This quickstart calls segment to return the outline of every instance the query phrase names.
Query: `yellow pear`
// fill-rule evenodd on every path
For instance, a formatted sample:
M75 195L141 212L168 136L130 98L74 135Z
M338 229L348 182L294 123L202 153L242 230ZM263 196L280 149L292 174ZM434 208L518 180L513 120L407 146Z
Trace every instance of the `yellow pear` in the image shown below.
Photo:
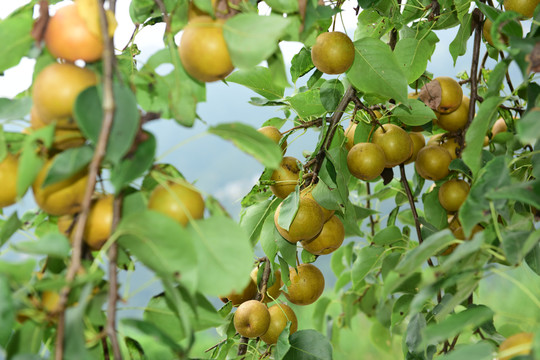
M88 170L84 169L73 175L69 178L42 188L42 186L47 174L53 163L53 159L49 159L38 174L32 186L35 200L39 207L44 211L52 215L64 215L78 213L81 209L82 203L88 180Z
M229 53L223 34L223 27L224 21L220 19L215 20L208 16L202 16L192 19L184 29L178 49L181 61L186 71L194 78L203 82L211 82L223 79L232 72L234 68Z
M282 304L275 304L268 309L270 316L270 324L268 329L266 333L261 336L261 340L268 344L273 344L277 343L279 336L286 326L288 321L292 322L291 323L289 334L292 334L296 332L298 328L298 321L296 316L294 312L288 305Z
M283 203L280 204L276 210L274 217L275 226L280 234L288 241L292 243L296 243L303 240L310 240L319 234L322 229L323 223L323 214L321 208L315 201L305 197L301 197L299 201L299 206L295 217L292 222L288 231L278 225L278 221L280 210Z
M266 305L256 300L248 300L239 306L234 315L234 325L237 332L242 336L250 338L255 338L265 334L270 325L270 315Z
M329 254L338 249L344 241L345 233L344 225L338 217L334 215L334 216L324 223L322 230L318 236L311 240L307 241L302 241L301 243L304 249L315 255L324 255Z
M0 208L6 207L15 203L17 194L16 189L17 178L18 168L18 157L8 152L5 157L0 163L0 182L1 186L0 197Z
M148 204L149 209L157 211L169 216L184 226L188 224L190 220L194 220L202 218L204 214L205 205L203 197L195 187L186 181L178 179L173 182L169 182L167 186L159 185L152 191Z
M275 184L270 186L270 189L275 196L283 199L287 197L290 193L294 191L299 179L300 168L298 166L298 160L293 157L283 157L280 167L273 172L270 179L276 182Z
M288 288L288 292L283 293L291 303L298 305L308 305L313 303L320 297L324 290L325 282L323 274L318 268L311 264L301 264L295 269L290 267L290 275L289 277L291 282Z

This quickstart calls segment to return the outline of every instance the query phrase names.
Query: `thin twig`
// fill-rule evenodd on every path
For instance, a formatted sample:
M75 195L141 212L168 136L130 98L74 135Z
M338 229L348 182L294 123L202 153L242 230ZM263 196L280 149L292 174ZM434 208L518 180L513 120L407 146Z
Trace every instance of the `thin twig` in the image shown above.
M108 253L109 261L109 286L108 297L107 320L107 326L106 331L111 341L111 344L113 349L114 359L118 360L122 358L120 347L116 331L116 307L118 299L117 265L118 245L115 241L111 246ZM121 218L121 213L123 201L123 194L121 193L114 199L113 206L113 221L111 230L111 234L117 226Z
M323 144L320 149L315 158L315 162L311 179L307 179L303 187L307 187L310 183L315 183L319 172L322 166L323 161L326 155L326 150L329 148L337 127L343 115L346 108L355 95L356 91L352 86L349 86L337 107L331 118L328 131L327 132L324 139Z
M471 85L470 102L468 120L463 132L465 133L474 118L476 110L475 105L478 98L478 78L474 75L478 73L478 69L480 52L481 36L483 24L483 15L477 7L473 12L474 43L473 50L470 75L471 73ZM464 148L464 143L465 135L458 138L460 150Z
M401 181L406 193L409 203L413 216L419 244L423 244L423 238L421 232L420 222L416 208L414 198L411 190L406 176L404 163L399 165L401 177ZM428 260L428 264L433 267L434 265L430 257Z
M261 279L261 283L259 287L259 290L255 298L255 300L259 301L263 301L266 295L267 287L267 283L268 283L271 271L270 261L267 257L263 257L262 261L265 265L264 264L265 267L263 271L263 275Z
M298 129L307 128L314 126L318 126L317 127L321 126L324 120L322 119L324 118L318 118L316 119L304 122L299 125L295 126L292 128L283 132L281 133L283 134L287 134L285 133L291 132Z
M167 10L165 5L163 1L161 0L154 0L154 1L159 8L162 13L163 19L166 24L165 34L166 34L170 33L171 25L169 15L167 14Z
M366 182L367 199L367 203L366 204L367 208L371 210L371 206L370 197L371 193L370 184L369 182ZM375 223L374 218L372 214L370 214L369 219L370 219L371 235L374 236L375 236Z
M81 264L82 242L84 230L90 210L91 202L95 187L101 163L105 155L110 131L113 122L115 106L113 92L113 80L114 50L112 39L108 34L108 26L103 5L100 5L100 21L104 45L103 64L103 117L102 126L92 160L89 166L88 180L82 204L82 209L78 218L74 236L72 253L66 276L66 286L61 290L59 304L59 313L55 347L55 360L61 360L64 358L65 314L68 297L71 289L71 285Z

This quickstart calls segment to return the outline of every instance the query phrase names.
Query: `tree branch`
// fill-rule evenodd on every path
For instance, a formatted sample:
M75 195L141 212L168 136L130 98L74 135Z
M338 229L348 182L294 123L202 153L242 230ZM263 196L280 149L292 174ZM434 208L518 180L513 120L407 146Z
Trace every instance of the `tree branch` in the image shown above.
M315 162L311 179L307 179L303 187L306 187L312 183L315 183L322 165L326 152L330 145L334 135L337 127L350 101L352 100L356 93L355 89L351 86L349 86L337 107L330 120L329 129L326 134L323 144L315 158Z
M116 360L122 359L122 356L116 330L116 307L118 299L117 265L118 245L115 241L111 246L108 253L109 261L109 287L108 296L107 323L106 332L110 339L113 350L114 358ZM114 199L113 208L113 222L111 232L112 233L117 226L121 218L121 214L123 201L123 194L121 193Z
M102 4L99 8L101 30L104 44L103 63L103 117L102 126L93 157L89 166L88 180L82 204L82 209L78 218L73 241L73 247L69 266L67 270L66 279L66 286L61 290L59 304L59 315L55 346L55 360L62 360L64 356L65 314L68 296L70 292L72 283L81 264L81 258L84 228L86 224L90 209L92 197L96 183L101 163L105 155L108 139L114 116L115 105L113 93L113 82L114 50L113 40L108 33L108 25L103 6Z
M366 207L371 210L371 205L370 198L369 198L371 194L370 183L368 182L366 182L366 189L368 198L367 199ZM371 235L374 236L375 236L375 223L374 218L372 214L371 213L369 217L370 221Z
M481 36L483 24L483 15L477 7L472 13L474 33L474 41L470 75L471 81L470 105L469 108L468 119L463 131L463 134L465 134L475 115L476 111L475 105L478 98L478 77L477 77L480 53ZM459 149L463 149L464 147L465 136L458 137Z

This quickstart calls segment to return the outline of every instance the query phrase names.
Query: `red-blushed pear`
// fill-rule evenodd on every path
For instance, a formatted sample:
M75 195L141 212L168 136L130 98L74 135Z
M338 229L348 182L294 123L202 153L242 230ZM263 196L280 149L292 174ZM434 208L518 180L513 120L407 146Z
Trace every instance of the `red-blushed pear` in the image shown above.
M187 73L197 80L204 82L211 82L223 79L233 71L234 67L231 61L230 55L223 34L224 20L220 19L215 20L208 16L201 16L193 19L185 26L183 32L178 49L181 61Z
M205 205L203 197L196 188L185 180L178 179L173 182L169 182L165 185L158 185L151 193L148 204L148 208L162 213L177 221L185 227L190 220L194 220L202 218L204 214Z
M318 236L311 240L307 241L302 241L301 243L304 249L315 255L324 255L332 253L340 247L344 240L345 236L345 232L344 225L338 217L334 215L329 220L324 223L322 230Z
M283 137L279 129L273 126L266 126L259 128L257 131L269 138L277 144L279 145L280 141ZM287 147L287 142L286 140L281 144L281 148L284 153Z
M441 128L450 132L453 132L464 129L464 128L467 123L469 110L470 100L467 96L463 96L460 106L454 111L450 113L441 113L437 114L437 123Z
M379 145L383 149L386 160L386 167L392 167L400 164L408 160L412 154L413 150L413 143L408 133L399 126L392 124L383 124L374 131L372 139L372 143Z
M58 63L54 63L49 65L39 72L34 81L32 94L33 104L36 108L43 122L49 123L53 120L72 117L75 100L81 92L87 88L97 84L97 77L93 71L86 68L81 68L74 65L66 63L62 64Z
M297 269L291 268L289 278L291 282L288 288L288 292L284 292L285 297L292 303L298 305L308 305L313 303L320 297L324 290L325 282L323 274L318 268L311 264L300 264Z
M447 181L442 185L439 190L438 197L439 201L444 209L449 212L457 212L467 197L470 189L469 185L466 181L457 179L452 179Z
M293 192L299 180L300 169L298 166L298 160L293 157L283 157L282 161L278 169L274 170L272 174L270 179L276 182L275 184L270 186L270 189L275 196L283 199L287 197L291 192Z
M281 293L281 289L282 283L280 270L275 270L274 275L275 280L273 284L267 287L267 292L262 300L265 304L273 301L279 297ZM258 268L257 267L252 270L250 274L251 279L256 283L257 283Z
M353 43L347 35L341 32L334 31L332 32L325 32L318 35L311 51L311 56L313 63L318 70L327 74L341 74L348 70L353 63L355 55L355 49Z
M223 302L231 301L234 306L238 306L246 301L254 299L258 292L257 285L250 276L250 280L246 287L240 292L232 292L226 296L220 297Z
M266 333L261 336L261 340L268 344L273 344L277 343L279 336L284 329L289 321L291 322L289 333L291 335L297 331L298 327L298 321L296 316L294 312L288 305L279 303L272 306L268 309L270 316L270 324L268 329Z
M274 219L275 225L278 231L285 239L293 244L303 240L310 240L319 234L323 226L323 213L319 205L313 200L306 197L301 197L296 215L290 225L289 230L282 228L278 223L279 214L283 203L278 206L274 215Z
M533 333L522 332L511 336L504 340L499 347L499 360L509 360L521 355L526 355L531 354L533 345Z
M242 336L250 338L256 338L266 333L270 325L270 315L266 305L256 300L248 300L239 306L234 315L234 325L237 332Z
M2 208L14 204L16 201L16 197L17 193L16 188L17 179L18 167L19 162L18 157L8 152L5 157L0 163L0 182L1 186L0 197L0 208Z
M452 159L448 151L442 147L434 145L430 145L422 148L418 153L415 165L416 170L420 176L427 180L437 181L449 175L449 166Z
M77 4L71 4L58 9L54 15L49 19L45 34L45 42L46 46L53 56L59 58L72 62L79 60L83 60L86 62L93 62L100 59L103 53L103 41L100 34L94 34L87 25L84 18L80 15Z
M52 215L59 215L73 214L80 212L86 187L88 180L88 170L84 169L66 179L44 187L43 186L46 176L52 165L54 159L49 159L39 172L32 186L35 200L39 207L44 211Z
M387 163L385 154L382 147L373 143L358 143L351 148L347 156L347 166L352 175L359 179L366 181L375 179L382 173Z
M312 192L314 188L315 187L309 187L304 189L300 192L300 196L309 198L310 199L314 201L316 201L313 196ZM325 222L333 216L335 212L334 210L330 210L323 207L319 204L323 214L323 222Z
M404 163L407 164L411 163L415 161L417 157L417 155L421 148L423 148L426 144L424 136L419 132L410 132L409 135L413 143L413 151L410 158Z

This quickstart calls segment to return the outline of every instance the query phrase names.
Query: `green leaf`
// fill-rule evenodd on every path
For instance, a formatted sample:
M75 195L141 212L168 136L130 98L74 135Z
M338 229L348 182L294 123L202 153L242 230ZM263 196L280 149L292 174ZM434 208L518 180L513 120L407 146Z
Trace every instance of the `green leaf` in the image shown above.
M403 320L408 317L409 312L409 308L413 298L415 296L411 294L404 294L397 299L392 309L391 322L392 328L402 323Z
M266 3L271 7L273 11L275 11L283 13L293 13L298 11L298 1L294 0L265 0L265 4Z
M240 84L254 91L258 94L270 100L277 100L282 98L284 94L284 87L275 82L271 72L268 68L259 66L247 69L241 69L234 72L226 78L226 81Z
M0 276L0 322L3 324L0 328L0 346L5 348L11 335L13 327L15 323L15 316L16 318L15 308L12 296L12 291L9 285L8 279L4 276Z
M286 28L290 24L289 20L278 15L260 16L257 14L241 13L227 20L223 27L223 34L233 63L236 67L243 68L249 68L257 65L272 55L278 48L278 41L285 32Z
M302 119L306 119L317 116L320 116L327 112L321 101L321 97L319 89L312 89L307 91L296 94L294 96L286 98L292 108Z
M493 355L496 350L494 346L491 342L487 341L482 341L472 344L464 344L459 347L457 347L452 351L440 357L440 360L460 360L464 359L487 360L493 360Z
M488 90L485 96L487 98L494 96L498 96L499 94L508 69L510 63L510 59L505 59L505 60L498 62L490 73L489 77L487 82Z
M405 104L401 104L394 108L393 113L400 121L407 125L412 126L418 126L423 125L437 118L432 109L427 106L421 101L414 99L409 99Z
M399 63L400 67L407 78L407 83L411 83L419 78L425 71L427 67L427 63L432 54L432 47L427 44L427 41L422 40L418 40L414 38L405 38L398 41L394 50L395 56Z
M276 229L274 221L273 216L267 216L261 229L260 242L263 250L267 257L272 261L274 260L278 250L275 234Z
M42 346L42 341L44 334L44 326L33 321L26 321L19 327L15 329L6 348L7 356L8 359L15 359L18 355L14 355L17 354L38 354Z
M266 167L270 169L275 169L279 167L282 159L282 151L280 147L270 139L252 127L243 123L235 122L237 123L220 124L209 128L207 132L221 137L226 140L231 140L238 148L254 157Z
M472 14L467 14L460 20L461 24L459 29L454 40L450 43L449 48L450 53L454 61L454 66L455 66L457 58L465 54L467 49L467 42L471 36L472 32Z
M232 290L241 291L245 286L253 265L254 253L248 236L236 222L226 217L214 216L196 222L188 228L188 232L191 236L198 259L198 290L207 295L221 296L228 293Z
M17 242L11 246L17 251L29 254L47 255L53 257L60 258L64 258L68 257L71 251L71 247L68 239L63 234L53 232L45 234L36 241L31 241Z
M337 79L332 79L323 83L320 89L320 99L322 104L326 110L330 112L334 112L343 96L344 92L344 87L342 82Z
M123 318L120 322L119 332L137 340L144 352L145 358L152 359L171 359L177 357L185 357L178 354L184 353L182 347L175 342L168 334L152 323L144 320Z
M447 213L440 203L438 196L440 187L438 187L423 195L424 212L426 220L436 228L440 230L448 226L448 222Z
M510 185L510 176L505 157L499 156L488 162L480 171L476 180L473 184L465 201L460 208L459 215L459 219L464 231L466 237L469 235L475 225L483 221L487 221L491 218L490 209L490 205L488 200L485 195L489 192L495 189ZM506 202L499 200L496 205L504 208Z
M134 153L123 159L111 170L111 178L110 180L116 191L117 194L124 188L128 186L133 181L139 177L149 169L153 163L157 144L156 145L156 140L153 134L149 132L144 133L148 135L148 139L139 144L138 145Z
M290 330L290 321L289 323L288 321L286 326L280 334L275 348L275 360L282 360L287 353L291 347L289 342Z
M240 218L240 225L245 232L249 235L251 243L255 244L259 237L263 225L269 214L273 213L277 205L275 201L266 200L255 204L243 209Z
M288 231L292 222L293 222L295 217L298 210L300 197L298 191L294 191L284 200L280 206L279 213L278 222L279 226L283 228Z
M376 95L385 99L394 99L399 102L407 102L407 79L400 67L395 55L390 49L388 45L380 40L369 38L364 38L354 42L356 52L355 59L353 64L347 73L347 77L353 86L364 93Z
M332 346L326 337L314 330L308 329L310 330L301 330L296 332L289 337L290 348L283 359L286 360L328 360L332 359Z
M540 208L540 182L539 180L531 182L527 182L505 186L497 188L491 190L485 194L486 198L493 200L506 199L519 201L537 208Z
M424 337L422 342L424 345L438 343L451 338L460 333L466 329L474 329L493 318L494 312L487 307L482 305L471 307L459 313L450 315L442 321L436 324L430 324L423 330Z
M393 243L402 239L402 234L400 230L397 226L389 226L376 233L373 239L373 243L380 246L389 245Z
M41 169L45 161L40 155L41 144L48 148L52 145L54 134L54 125L50 125L33 132L29 135L25 137L22 149L22 153L19 159L19 165L17 175L17 197L22 197L33 182Z
M326 312L328 308L332 301L329 297L323 297L319 298L315 304L315 309L314 307L312 319L313 319L313 324L316 330L323 332L325 329Z
M517 231L503 230L501 235L502 239L502 248L510 265L516 265L523 260L523 258L540 242L540 229L533 232L523 231Z
M92 288L91 284L87 284L80 294L77 305L70 307L66 310L65 317L64 351L64 356L68 359L75 358L83 360L90 360L92 358L86 348L85 337L85 324L83 318L85 314L86 308L91 295Z
M113 85L115 104L115 110L113 124L109 136L106 154L106 158L114 164L118 164L131 147L136 134L139 128L140 116L135 96L131 90L121 83L115 82ZM75 118L83 134L95 145L97 144L102 124L103 118L101 86L99 88L94 86L87 89L80 93L75 102L74 109Z
M140 261L149 268L161 276L176 277L181 276L183 279L193 274L197 266L197 255L194 241L187 230L178 223L167 216L150 210L131 214L124 217L119 224L113 236L118 236L118 244L125 248Z
M358 22L356 30L355 28L354 39L360 39L368 37L373 38L379 39L385 34L392 29L392 24L389 18L381 15L374 9L368 9L366 6L362 5L361 6L364 10L358 14ZM365 0L364 2L369 2L373 3L378 1ZM404 8L407 9L408 7Z
M28 96L26 97L12 99L4 98L0 98L0 119L5 121L16 120L20 120L24 118L30 111L32 104L32 98Z
M401 274L407 275L412 273L421 267L430 257L435 255L448 246L455 239L451 232L447 229L436 233L425 239L422 244L408 252L406 254L395 269L395 271Z
M311 53L309 49L304 47L292 58L290 71L293 83L294 82L295 84L297 80L304 75L314 68L314 66L311 57Z
M540 108L534 108L527 112L516 124L517 135L522 142L527 143L533 143L540 138L540 120L539 122L540 114Z
M352 269L352 278L353 286L357 287L361 285L363 280L369 272L377 266L380 262L384 253L384 249L380 247L370 246L366 246L361 249L358 253L357 257L353 264Z
M69 178L73 175L77 173L89 164L94 154L94 149L90 146L84 146L76 148L71 148L63 151L54 157L53 162L47 174L42 186L44 187L61 181Z
M5 242L9 240L14 233L21 228L23 224L22 223L19 219L17 213L18 212L13 212L9 217L2 225L0 231L0 246L2 246Z
M34 41L31 35L32 25L33 27L32 9L30 8L25 11L18 12L4 20L0 21L0 37L2 40L2 57L0 57L0 73L18 64L23 56L27 55Z
M496 96L485 99L480 106L477 114L467 131L465 140L467 145L462 154L462 158L466 165L471 169L472 173L476 176L481 166L481 153L482 151L484 138L487 133L489 126L495 119L498 115L497 107L502 103L502 98Z

